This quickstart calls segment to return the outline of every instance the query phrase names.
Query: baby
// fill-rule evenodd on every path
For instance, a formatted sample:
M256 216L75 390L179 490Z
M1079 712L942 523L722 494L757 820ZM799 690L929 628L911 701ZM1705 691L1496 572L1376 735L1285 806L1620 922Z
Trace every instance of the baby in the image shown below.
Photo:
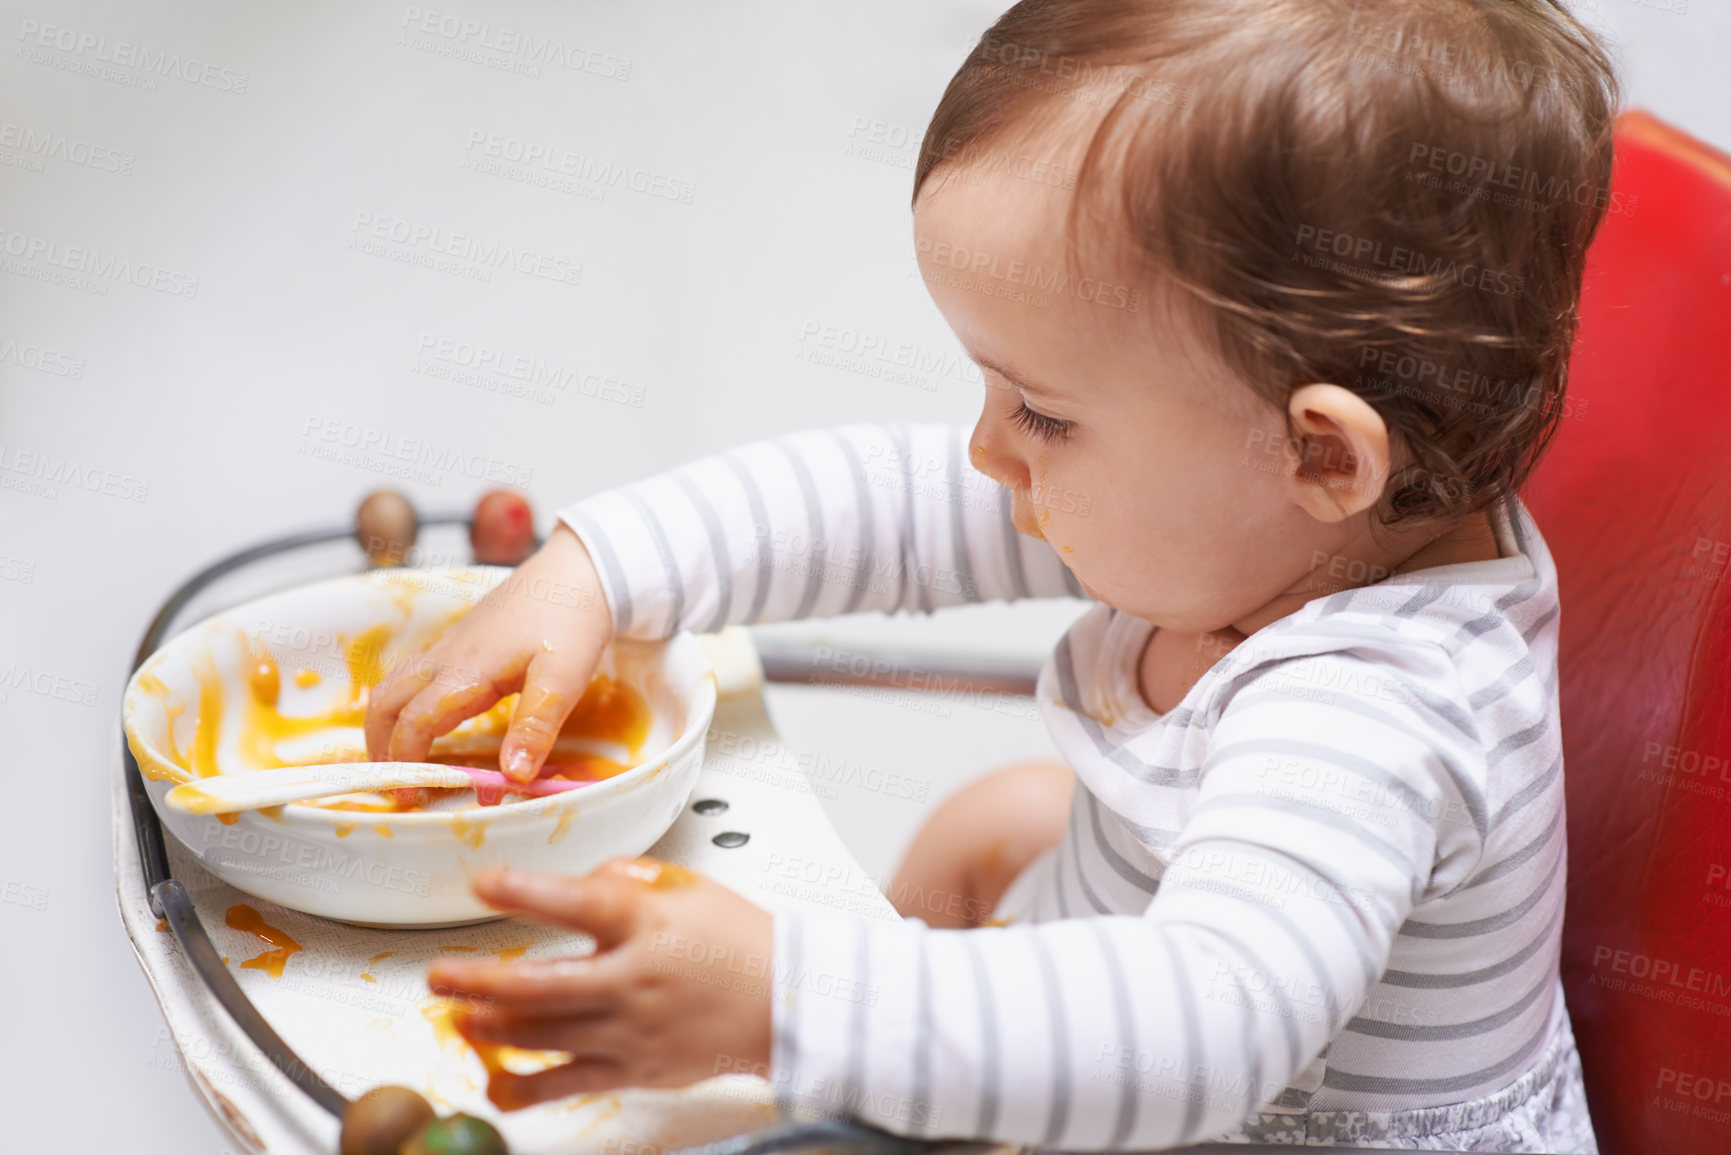
M526 572L584 588L591 597L535 600L530 579L495 592L418 662L386 679L368 706L371 754L420 760L434 736L520 690L501 768L520 781L535 774L608 641L754 622L1031 597L1092 598L1041 672L1037 699L1068 766L1020 766L972 784L940 808L913 843L896 890L959 900L897 924L819 913L773 915L718 885L619 860L582 879L492 870L475 883L484 899L594 934L598 953L583 960L439 963L431 985L489 1008L464 1025L470 1039L571 1052L570 1064L505 1082L504 1099L521 1104L626 1085L675 1086L738 1069L765 1073L788 1103L851 1114L900 1134L1086 1149L1157 1148L1208 1140L1540 1152L1596 1152L1558 970L1565 873L1564 800L1557 701L1558 584L1546 543L1516 495L1560 419L1586 250L1607 204L1616 85L1603 49L1555 0L1022 0L979 41L945 92L922 146L913 193L915 254L931 297L990 385L976 426L852 425L755 443L570 505ZM755 959L771 995L736 989L728 964ZM667 966L670 934L704 946Z

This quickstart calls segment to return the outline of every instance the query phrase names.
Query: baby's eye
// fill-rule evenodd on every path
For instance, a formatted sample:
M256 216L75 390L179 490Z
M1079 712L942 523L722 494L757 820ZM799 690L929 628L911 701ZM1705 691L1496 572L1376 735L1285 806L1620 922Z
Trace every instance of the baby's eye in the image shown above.
M1052 417L1029 408L1025 401L1020 401L1010 418L1026 432L1045 441L1063 441L1069 436L1073 422Z

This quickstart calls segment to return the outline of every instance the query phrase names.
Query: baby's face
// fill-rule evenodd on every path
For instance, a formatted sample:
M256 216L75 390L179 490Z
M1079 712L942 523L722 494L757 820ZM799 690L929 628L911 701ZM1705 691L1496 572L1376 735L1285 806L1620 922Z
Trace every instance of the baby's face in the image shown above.
M916 251L921 273L937 306L986 378L984 406L969 445L973 465L1014 492L1014 522L1022 533L1045 538L1093 598L1175 631L1218 629L1269 603L1307 573L1322 527L1293 500L1282 477L1285 418L1203 353L1203 346L1180 320L1156 316L1156 302L1146 290L1108 269L1087 280L1065 274L1063 213L1069 193L1017 174L1019 166L1005 163L989 171L935 172L915 209Z

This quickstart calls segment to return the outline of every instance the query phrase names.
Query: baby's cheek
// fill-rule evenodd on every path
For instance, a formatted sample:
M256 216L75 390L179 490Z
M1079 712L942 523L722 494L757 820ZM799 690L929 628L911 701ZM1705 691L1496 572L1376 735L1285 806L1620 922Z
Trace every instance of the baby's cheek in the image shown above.
M1144 582L1171 553L1158 544L1168 539L1140 503L1121 500L1098 505L1077 503L1073 511L1054 510L1051 515L1049 537L1062 560L1077 572L1077 576L1099 589L1115 589Z
M1042 527L1068 525L1087 519L1093 510L1095 498L1092 488L1066 479L1052 478L1049 474L1031 495L1037 518Z

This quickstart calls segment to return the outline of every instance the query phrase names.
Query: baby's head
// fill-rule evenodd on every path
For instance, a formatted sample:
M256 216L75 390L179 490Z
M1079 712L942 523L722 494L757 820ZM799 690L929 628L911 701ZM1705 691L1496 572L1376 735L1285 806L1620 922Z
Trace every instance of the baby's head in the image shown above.
M1167 628L1214 630L1238 621L1350 559L1381 572L1520 487L1565 411L1564 386L1587 247L1608 207L1617 88L1604 49L1555 2L1539 0L1022 0L985 34L948 86L923 142L914 188L916 255L934 300L991 385L970 447L975 466L1014 490L1017 527L1046 537L1095 597Z

